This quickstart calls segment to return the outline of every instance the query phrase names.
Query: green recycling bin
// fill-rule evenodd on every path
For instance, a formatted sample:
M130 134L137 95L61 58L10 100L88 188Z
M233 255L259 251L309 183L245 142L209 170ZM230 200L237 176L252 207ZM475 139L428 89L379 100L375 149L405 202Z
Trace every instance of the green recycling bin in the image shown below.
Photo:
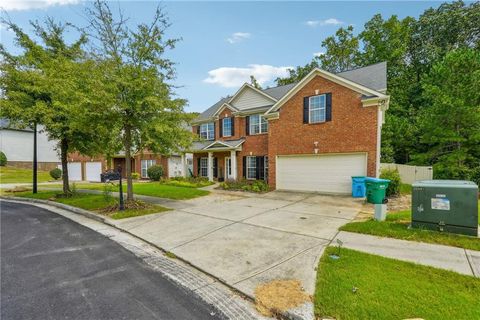
M387 202L386 195L386 191L390 180L367 177L365 180L367 197L367 202L374 204L383 204Z

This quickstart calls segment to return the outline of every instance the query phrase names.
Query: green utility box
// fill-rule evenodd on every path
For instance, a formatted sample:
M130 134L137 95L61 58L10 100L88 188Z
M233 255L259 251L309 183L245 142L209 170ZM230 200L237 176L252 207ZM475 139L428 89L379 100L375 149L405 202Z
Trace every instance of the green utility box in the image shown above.
M386 191L390 180L368 177L365 180L366 190L367 202L374 204L383 204L387 202L386 195Z
M474 183L470 181L450 180L427 180L415 182L412 186L412 227L470 235L474 236L478 236L478 186Z

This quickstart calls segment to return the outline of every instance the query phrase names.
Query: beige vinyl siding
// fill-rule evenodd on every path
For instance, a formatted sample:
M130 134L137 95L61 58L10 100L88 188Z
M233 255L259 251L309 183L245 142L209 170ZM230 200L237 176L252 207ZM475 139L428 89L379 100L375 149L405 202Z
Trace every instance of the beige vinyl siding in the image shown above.
M257 92L250 88L246 87L230 104L236 108L241 110L260 107L272 105L274 104L274 101Z

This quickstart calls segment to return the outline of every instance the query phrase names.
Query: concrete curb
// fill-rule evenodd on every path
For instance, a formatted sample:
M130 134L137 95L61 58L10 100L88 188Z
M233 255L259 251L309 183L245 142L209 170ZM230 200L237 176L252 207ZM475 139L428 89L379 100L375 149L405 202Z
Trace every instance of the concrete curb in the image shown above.
M158 249L165 253L168 251L124 229L120 228L116 225L110 219L90 211L52 201L39 199L0 196L0 200L10 200L19 202L43 204L69 211L97 221L105 224L129 235L144 242L149 244L149 245ZM307 303L295 308L287 311L282 314L275 313L285 320L315 320L313 303ZM180 257L175 258L191 267L210 277L244 298L254 303L254 298L244 293L233 287L221 279L185 260Z

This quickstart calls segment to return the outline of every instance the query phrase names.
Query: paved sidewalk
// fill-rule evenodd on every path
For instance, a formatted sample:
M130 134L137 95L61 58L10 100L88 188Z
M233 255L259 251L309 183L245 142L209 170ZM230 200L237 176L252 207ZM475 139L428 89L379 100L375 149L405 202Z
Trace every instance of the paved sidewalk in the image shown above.
M480 277L480 251L469 250L465 249L448 246L387 238L355 233L341 231L336 237L333 243L334 245L337 238L343 242L343 247L390 258L412 262L420 264L453 271L472 276Z

